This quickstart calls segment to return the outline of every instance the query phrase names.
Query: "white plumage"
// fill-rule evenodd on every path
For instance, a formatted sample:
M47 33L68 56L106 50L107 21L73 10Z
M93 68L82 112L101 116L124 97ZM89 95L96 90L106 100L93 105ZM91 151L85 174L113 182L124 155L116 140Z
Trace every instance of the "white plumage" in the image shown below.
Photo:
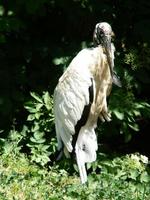
M97 142L97 138L95 133L95 129L97 125L97 120L99 116L102 121L110 121L110 115L108 114L106 97L110 92L112 84L112 72L110 68L111 67L113 68L114 52L115 49L113 44L110 43L109 57L107 55L106 49L104 47L102 42L100 42L100 31L101 31L108 36L111 37L112 31L110 25L106 23L100 23L96 26L94 34L94 38L96 42L96 47L89 49L84 49L80 51L77 55L72 61L64 73L59 80L59 82L55 89L54 94L54 108L55 122L56 132L58 143L58 151L64 150L65 155L68 157L70 153L75 152L76 156L77 163L79 170L81 181L83 183L87 182L87 175L85 165L85 163L92 162L96 160ZM101 28L98 31L97 28ZM108 61L108 58L112 59ZM112 66L110 66L110 62Z

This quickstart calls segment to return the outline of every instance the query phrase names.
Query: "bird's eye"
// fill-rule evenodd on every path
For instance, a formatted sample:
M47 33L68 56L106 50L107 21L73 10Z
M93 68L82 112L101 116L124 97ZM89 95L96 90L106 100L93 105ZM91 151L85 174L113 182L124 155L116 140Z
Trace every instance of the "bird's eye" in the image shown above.
M97 30L99 35L102 36L104 35L104 31L100 28L97 29L99 30Z
M102 37L104 34L103 30L100 30L99 33Z

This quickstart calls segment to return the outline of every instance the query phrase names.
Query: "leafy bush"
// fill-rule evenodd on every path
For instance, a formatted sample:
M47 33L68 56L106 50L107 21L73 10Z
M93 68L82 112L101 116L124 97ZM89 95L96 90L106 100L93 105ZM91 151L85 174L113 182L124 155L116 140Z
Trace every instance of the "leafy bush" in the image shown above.
M145 93L150 82L146 74L148 69L149 57L144 60L146 52L149 52L149 48L147 46L143 46L139 49L124 50L122 54L116 57L116 67L118 72L121 76L122 86L120 89L113 87L113 89L108 103L109 109L112 115L112 121L109 123L100 124L102 125L99 128L104 137L113 138L114 135L119 136L121 135L125 142L129 142L136 133L142 133L140 128L144 121L149 121L150 117L150 103L148 98L143 98L138 94Z
M27 118L27 123L22 132L23 137L22 142L29 150L31 156L31 160L42 165L47 164L50 160L50 155L54 154L56 150L56 138L54 125L53 104L53 99L48 92L44 92L42 96L32 92L31 95L32 99L25 104L25 108L28 110L29 114ZM112 115L112 121L110 124L106 123L100 126L100 131L104 136L109 134L110 137L113 137L113 133L118 135L121 134L124 136L126 143L130 140L132 136L135 132L139 132L139 121L145 117L149 117L150 110L150 106L148 103L136 100L132 92L128 91L124 92L121 88L120 90L114 90L111 96L110 100L109 105ZM109 130L110 128L113 132Z
M0 54L0 59L1 65L0 76L3 77L0 81L1 90L0 105L0 130L2 129L1 137L6 137L12 126L21 127L26 121L23 106L24 102L28 95L28 91L34 91L39 92L48 90L52 94L57 81L63 70L73 56L77 52L83 47L89 46L92 39L92 34L95 24L100 20L106 20L111 24L116 34L115 43L117 54L121 56L116 57L117 66L121 73L123 81L123 90L114 92L114 97L110 105L113 115L113 119L111 128L112 132L124 133L126 142L130 140L133 132L139 131L139 121L147 115L148 107L145 102L149 103L149 88L150 84L149 73L150 75L149 66L150 62L149 55L150 51L149 44L149 19L145 19L145 12L148 16L150 3L145 0L138 3L127 1L125 3L117 2L119 3L102 1L102 2L86 0L74 1L58 1L38 0L36 5L33 0L28 1L20 0L20 2L14 1L13 3L10 1L0 3L0 43L1 47ZM29 145L37 144L37 148L31 155L36 155L36 151L47 151L45 145L45 150L38 145L37 140L43 142L42 144L48 145L47 140L48 135L45 130L38 132L30 129L33 121L35 123L33 128L42 127L42 116L37 119L40 112L37 111L29 116L25 134L24 139L28 145L28 148L34 150ZM124 11L129 12L124 19ZM37 101L37 108L41 106ZM45 114L45 119L50 117ZM107 133L107 128L105 128L104 133ZM116 125L120 128L116 131ZM50 137L54 134L50 131ZM54 23L52 22L58 16ZM41 109L44 111L44 105ZM142 105L142 109L138 107ZM35 115L35 119L31 120ZM49 159L45 159L44 163ZM142 120L147 122L147 119ZM126 104L127 108L125 112Z
M141 101L136 100L133 94L134 93L128 92L124 93L123 91L115 91L111 97L110 104L110 109L112 113L112 124L118 124L117 127L119 127L118 132L118 134L123 134L126 142L130 141L131 138L133 134L140 131L139 122L145 118L145 119L150 117L150 104L146 103L148 102Z
M42 96L40 96L37 94L33 92L31 92L32 100L31 100L26 103L25 104L25 108L28 110L29 114L27 118L27 126L25 126L22 132L23 136L23 140L26 146L29 148L31 157L31 161L34 161L39 164L44 165L50 161L50 155L54 153L56 150L56 143L54 127L53 103L53 101L48 92L44 92Z
M30 161L25 155L20 153L20 149L16 148L17 147L21 137L20 133L13 130L11 133L7 142L5 141L3 148L3 153L0 157L0 199L2 200L23 199L34 200L39 199L43 200L64 199L62 200L71 199L83 199L88 200L97 199L104 200L109 199L120 200L124 199L125 200L131 199L132 200L149 200L150 196L150 171L148 158L143 155L137 154L133 154L120 157L111 158L104 154L99 154L98 164L101 169L101 174L94 172L88 175L88 184L81 186L79 176L75 174L71 175L66 171L65 167L60 169L57 165L50 167L48 171L45 167L42 168L30 162Z

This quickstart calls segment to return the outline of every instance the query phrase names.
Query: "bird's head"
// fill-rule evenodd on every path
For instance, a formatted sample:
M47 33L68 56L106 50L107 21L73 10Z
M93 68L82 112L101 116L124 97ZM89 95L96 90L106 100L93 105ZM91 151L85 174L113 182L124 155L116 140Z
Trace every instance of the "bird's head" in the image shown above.
M101 45L104 49L106 53L107 59L109 65L110 71L112 78L112 79L114 83L115 84L119 86L121 86L121 84L117 76L113 70L114 66L114 63L112 55L112 49L111 40L113 35L114 37L114 34L111 27L108 23L104 22L103 22L96 24L93 36L94 47L95 46Z
M95 46L97 46L101 44L101 45L106 46L106 43L108 46L108 43L110 47L111 45L111 39L114 34L111 27L108 23L104 22L102 22L97 24L96 24L93 37L93 41Z

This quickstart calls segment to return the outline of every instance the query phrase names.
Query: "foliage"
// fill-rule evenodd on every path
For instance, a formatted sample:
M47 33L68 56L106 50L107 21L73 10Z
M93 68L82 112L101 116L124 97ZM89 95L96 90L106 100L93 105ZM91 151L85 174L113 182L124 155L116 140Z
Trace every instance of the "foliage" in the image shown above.
M112 114L112 120L114 120L114 124L117 123L119 128L118 133L119 134L124 134L125 141L128 142L131 138L133 134L140 131L139 122L145 118L150 118L150 106L147 102L137 101L133 95L133 93L129 92L124 93L120 91L121 92L117 91L113 93L113 94L110 101L110 107Z
M89 175L89 185L82 187L79 183L79 178L75 175L70 177L72 163L64 160L48 171L44 168L47 163L51 162L56 150L56 139L55 137L52 94L59 78L73 57L83 48L91 46L93 30L96 23L100 21L106 21L112 24L113 29L116 35L115 41L116 51L115 68L121 79L123 87L120 89L113 87L108 105L112 115L112 122L101 124L99 128L101 134L99 134L100 144L102 138L106 136L106 142L111 144L116 142L121 134L127 143L136 133L143 135L149 127L150 111L149 91L150 83L150 60L149 56L150 52L150 25L149 10L150 2L146 0L140 1L114 1L68 0L58 1L40 0L34 1L17 0L13 1L0 1L0 89L0 150L1 154L0 169L0 199L7 199L106 199L143 199L147 200L150 199L149 183L149 168L147 163L143 163L141 154L129 155L112 159L98 155L98 161L87 167L93 172ZM103 173L97 174L101 167ZM32 163L37 162L41 168ZM26 154L19 154L23 152Z
M124 2L120 1L103 1L77 0L50 1L48 0L37 0L36 3L32 0L28 1L22 0L18 1L0 1L0 61L1 65L0 76L0 85L1 89L0 106L1 129L4 130L3 137L6 136L9 131L14 124L20 127L25 123L25 115L23 105L26 100L29 96L29 91L34 91L40 93L49 90L51 95L58 79L62 73L64 66L64 60L71 58L81 49L82 43L88 43L92 41L93 30L96 23L100 21L107 21L111 23L116 34L115 43L117 50L120 55L119 59L121 63L121 68L125 66L122 58L126 50L133 49L126 59L130 56L130 63L133 56L132 69L137 64L143 62L142 66L147 66L146 72L143 68L136 72L136 76L142 81L148 79L149 71L149 52L148 47L149 41L149 27L150 21L148 17L149 13L149 2L145 0L138 3L129 1ZM150 84L148 80L148 83L142 83L141 87L146 91ZM148 94L142 95L143 91L141 90L139 95L143 98L147 98ZM133 57L134 52L137 52L137 57ZM140 47L147 46L143 51ZM142 72L144 78L139 78ZM126 12L126 17L123 16Z
M130 124L134 129L138 129L137 123L132 122L133 112L139 112L135 104L148 102L148 91L150 83L149 78L149 51L149 19L144 17L149 13L148 7L150 3L145 0L138 3L128 1L124 2L120 1L116 2L109 1L93 2L89 0L73 1L57 1L39 0L35 3L33 0L27 1L22 0L11 2L12 1L0 2L0 60L1 64L0 77L4 78L0 80L1 94L0 101L1 135L3 137L7 137L7 134L12 127L21 128L26 122L26 113L23 106L27 99L30 98L29 92L34 91L40 95L43 91L49 91L51 95L58 80L64 69L77 52L83 47L91 46L93 29L96 22L104 20L111 23L116 34L115 43L117 52L116 55L115 65L123 83L123 89L113 96L121 98L123 96L127 98L121 100L123 109L126 105L126 100L130 102L134 101L130 116L125 114L123 110L119 111L125 118L125 124ZM128 134L128 125L122 125L127 138L131 138L131 134ZM113 104L112 111L116 108L114 99L113 97ZM127 13L127 18L123 18L125 10ZM116 116L114 110L114 116Z
M53 105L53 101L48 92L44 92L42 96L40 96L37 94L33 92L31 92L32 100L29 101L25 103L25 108L28 110L29 114L27 118L27 122L28 122L27 126L22 130L22 136L23 134L22 143L24 143L29 148L31 157L31 161L35 161L35 162L40 164L43 165L47 164L50 160L50 155L54 153L56 150L56 141L54 133L53 135L54 128L54 124Z
M144 71L148 69L147 63L149 62L147 57L146 62L143 58L144 54L150 50L146 45L141 48L141 54L139 54L138 50L134 49L129 50L125 51L123 59L125 63L125 67L123 70L120 66L122 62L120 64L119 58L117 58L116 67L121 76L122 84L122 88L118 89L113 86L112 92L110 96L108 105L112 116L112 122L103 124L101 124L100 131L104 136L112 138L116 135L122 135L125 142L129 142L136 133L139 134L141 131L141 124L143 124L143 121L148 121L150 118L150 103L148 98L142 99L140 95L142 91L141 80L144 82L149 83L149 77L147 79ZM141 73L140 77L139 77L138 73Z
M39 199L43 200L60 199L85 199L89 200L94 199L102 199L100 200L109 199L119 200L123 199L126 200L130 199L137 200L148 200L150 197L150 190L149 186L150 182L150 169L148 165L149 162L147 157L139 154L133 154L120 157L111 158L103 154L99 154L100 158L98 164L101 169L101 174L94 172L88 175L88 185L81 185L78 174L70 175L63 166L61 169L56 165L55 167L50 167L49 170L30 163L29 159L24 154L20 154L19 149L16 148L20 140L21 134L17 133L18 137L14 138L17 132L12 131L10 135L9 139L3 146L3 153L0 157L0 198L3 200L20 199L24 200L26 199L30 200Z
M27 123L24 127L22 131L22 138L21 142L24 146L28 147L28 150L23 147L21 148L26 150L24 151L29 153L32 161L44 166L50 161L50 156L55 154L57 144L56 143L56 137L54 127L53 104L53 100L50 96L48 92L44 92L42 96L41 96L33 92L31 93L32 99L25 103L25 108L28 110L29 114L27 118ZM101 131L100 138L103 132L104 138L108 131L111 134L112 138L114 133L119 135L121 133L124 137L127 143L131 138L134 133L140 130L139 124L138 124L140 120L144 118L149 117L150 109L150 105L145 102L136 102L134 97L131 92L125 93L123 94L121 90L116 90L112 95L110 101L110 109L112 113L112 123L109 127L108 124L104 124L103 126L100 126L100 133ZM115 127L113 127L114 132L107 130L110 128L111 130L113 125L114 126L117 124L118 125L115 131ZM97 168L97 166L94 167Z

